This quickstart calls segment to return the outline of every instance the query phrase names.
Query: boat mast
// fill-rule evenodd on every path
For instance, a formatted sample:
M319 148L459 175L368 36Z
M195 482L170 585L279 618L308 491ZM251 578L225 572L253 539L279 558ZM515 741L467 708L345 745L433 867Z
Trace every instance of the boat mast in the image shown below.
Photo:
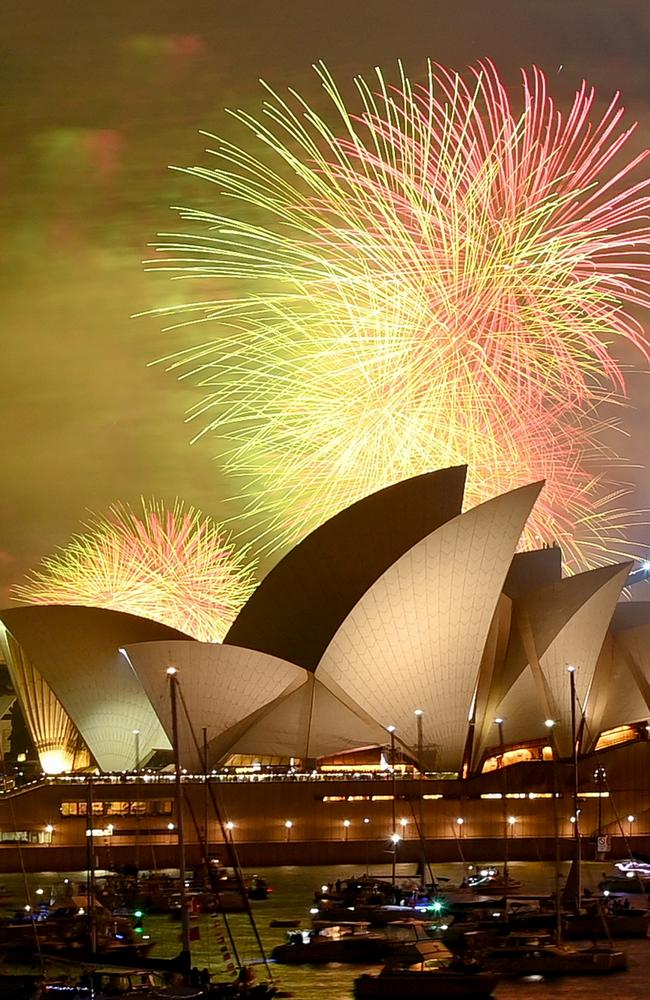
M578 738L576 718L576 707L575 666L568 666L567 670L569 674L570 682L571 712L571 731L573 762L573 807L574 829L575 899L576 913L580 909L582 894L581 861L580 813L579 802L578 745Z
M90 949L93 956L97 951L97 928L95 908L95 862L93 824L94 820L93 799L93 784L92 774L89 774L87 780L87 827L86 831L87 843L87 906Z
M509 843L508 839L509 827L507 809L508 804L507 800L508 780L505 763L505 749L503 729L504 719L498 716L494 721L498 729L500 760L500 774L502 818L504 841L504 852L503 875L504 885L507 885L509 877Z
M395 726L391 725L386 728L390 734L391 744L391 762L392 779L391 783L392 787L392 807L391 811L392 829L391 839L392 843L392 855L391 878L392 892L394 890L396 879L396 867L398 836L396 830L396 782L395 739Z
M182 950L188 969L191 965L191 951L189 917L189 912L187 903L184 831L183 812L183 796L181 780L180 753L178 727L177 696L177 669L171 665L166 671L169 678L172 730L172 739L174 756L175 778L175 794L177 821L178 862L179 866L182 933L181 931Z

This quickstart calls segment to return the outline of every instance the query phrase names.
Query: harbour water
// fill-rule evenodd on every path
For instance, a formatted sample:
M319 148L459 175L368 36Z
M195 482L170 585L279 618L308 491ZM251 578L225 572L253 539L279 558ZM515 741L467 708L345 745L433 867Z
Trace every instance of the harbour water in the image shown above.
M650 995L650 939L619 942L628 955L629 970L606 977L577 977L549 980L502 980L494 994L500 1000L540 1000L566 998L581 1000L607 995L622 1000L646 1000ZM285 867L259 870L274 890L267 900L252 902L258 928L267 952L286 939L286 929L270 927L271 920L300 919L302 927L309 928L311 919L309 911L314 891L324 884L362 873L358 867ZM297 1000L351 1000L353 979L369 968L334 964L309 968L272 965L273 975L283 989L291 992ZM47 898L50 892L63 892L65 875L58 873L3 876L3 882L9 894L4 911ZM199 915L193 921L195 939L192 946L193 963L199 968L207 967L219 977L225 974L214 917ZM180 948L180 925L167 917L144 916L144 934L156 941L152 954L171 958ZM522 881L529 892L552 892L555 884L554 865L522 862L511 864L511 874ZM242 960L259 963L260 959L250 924L243 914L233 914L228 917ZM606 864L588 862L584 867L585 887L595 888ZM435 874L460 881L467 872L461 864L436 865ZM413 866L397 866L399 877L413 876ZM83 881L84 873L69 873L67 877L78 883ZM374 866L371 873L388 875L388 867Z

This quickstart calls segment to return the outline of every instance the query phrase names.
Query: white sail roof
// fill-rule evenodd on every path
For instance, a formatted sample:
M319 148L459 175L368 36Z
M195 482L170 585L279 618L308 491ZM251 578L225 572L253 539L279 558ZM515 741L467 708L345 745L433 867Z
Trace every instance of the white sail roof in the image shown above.
M358 706L354 706L348 697L329 688L309 672L299 688L288 691L256 719L246 720L231 734L224 734L228 744L228 753L258 753L263 746L267 754L283 756L298 756L304 759L313 759L364 746L386 745L390 738L385 729L372 719Z
M596 665L615 606L629 571L629 564L604 567L567 579L529 595L517 603L515 615L517 631L503 669L503 677L509 685L496 705L495 714L503 719L504 743L509 744L550 736L545 720L554 720L553 738L561 756L571 756L571 712L570 683L567 667L574 667L576 692L579 709L586 704Z
M136 762L134 730L139 730L139 752L141 761L154 749L169 748L170 744L140 682L118 648L129 643L166 637L183 638L181 633L155 622L109 610L76 606L33 606L0 611L0 618L55 694L76 726L101 769L105 771L132 769Z
M524 526L542 485L533 483L487 502L442 525L401 557L372 585L343 622L318 665L316 676L327 684L330 678L384 726L393 725L404 742L415 744L415 709L423 710L427 744L438 745L437 769L460 769L467 734L468 719L483 651L502 586Z
M189 716L188 721L179 704L179 745L182 765L191 770L202 770L202 750L203 728L206 732L209 761L214 759L213 742L243 719L267 705L286 689L304 680L305 671L291 663L257 651L216 643L163 641L127 645L125 651L167 735L171 739L171 705L167 667L176 666L180 692ZM195 744L191 731L195 733Z

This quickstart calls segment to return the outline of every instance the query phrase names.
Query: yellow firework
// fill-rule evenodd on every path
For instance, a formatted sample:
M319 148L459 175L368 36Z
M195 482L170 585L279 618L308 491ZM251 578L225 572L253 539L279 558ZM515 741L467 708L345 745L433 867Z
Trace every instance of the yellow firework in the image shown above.
M236 551L229 533L209 518L178 501L168 510L161 501L143 501L141 514L123 504L112 505L106 517L95 516L58 553L43 559L41 565L29 575L25 583L14 588L14 597L34 604L79 604L113 609L159 621L203 641L220 641L255 585L253 567L244 553Z
M205 391L190 417L215 437L227 470L245 481L246 509L258 545L272 549L299 538L323 519L367 493L409 475L460 461L470 463L469 501L473 504L529 479L547 478L547 491L531 523L530 541L561 540L574 564L595 561L620 548L620 495L591 470L602 448L597 404L624 392L624 380L610 343L625 338L647 354L647 343L628 307L648 304L648 198L631 176L642 158L614 165L631 129L621 129L617 97L602 117L593 119L594 93L583 84L566 116L557 111L540 70L523 75L522 108L516 112L493 66L485 63L463 76L431 65L424 85L414 86L400 69L399 86L389 88L379 71L372 83L357 78L358 114L349 110L325 67L316 70L332 108L329 116L318 114L294 91L286 101L270 90L259 120L239 110L233 117L249 130L256 152L215 138L216 167L186 170L214 184L222 211L179 209L191 231L161 236L162 267L180 277L203 278L214 288L208 300L177 307L195 332L194 345L163 360Z

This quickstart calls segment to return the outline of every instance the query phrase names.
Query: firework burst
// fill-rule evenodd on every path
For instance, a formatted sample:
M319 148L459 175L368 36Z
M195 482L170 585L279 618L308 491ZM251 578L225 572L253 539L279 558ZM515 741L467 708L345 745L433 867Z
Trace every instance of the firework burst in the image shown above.
M122 504L112 505L106 517L95 516L57 553L43 559L41 565L29 575L25 583L14 588L14 597L32 604L80 604L111 609L153 619L207 642L220 641L255 585L252 565L247 562L245 553L235 551L229 534L208 517L178 501L168 510L161 501L143 501L141 514Z
M205 391L190 417L219 438L226 470L245 479L249 514L259 545L271 548L294 541L345 505L403 477L460 461L470 464L469 500L472 504L533 478L547 478L545 497L530 523L528 542L560 541L575 566L620 551L621 514L592 460L603 457L598 404L624 394L624 377L611 346L624 339L647 355L646 339L630 308L648 305L648 183L631 178L643 156L614 165L633 128L622 128L618 94L601 117L594 116L594 91L583 85L566 115L556 109L540 70L523 74L523 106L516 112L492 64L484 63L463 76L430 64L425 85L414 86L400 69L400 85L389 88L379 71L373 83L355 80L360 113L351 114L325 67L315 68L331 106L324 118L293 92L287 102L270 90L259 120L240 110L232 114L251 133L258 152L215 139L216 167L186 170L215 184L225 207L223 214L180 208L180 215L197 226L189 233L161 235L159 268L217 284L212 300L176 307L189 313L183 323L207 323L209 332L164 361Z

